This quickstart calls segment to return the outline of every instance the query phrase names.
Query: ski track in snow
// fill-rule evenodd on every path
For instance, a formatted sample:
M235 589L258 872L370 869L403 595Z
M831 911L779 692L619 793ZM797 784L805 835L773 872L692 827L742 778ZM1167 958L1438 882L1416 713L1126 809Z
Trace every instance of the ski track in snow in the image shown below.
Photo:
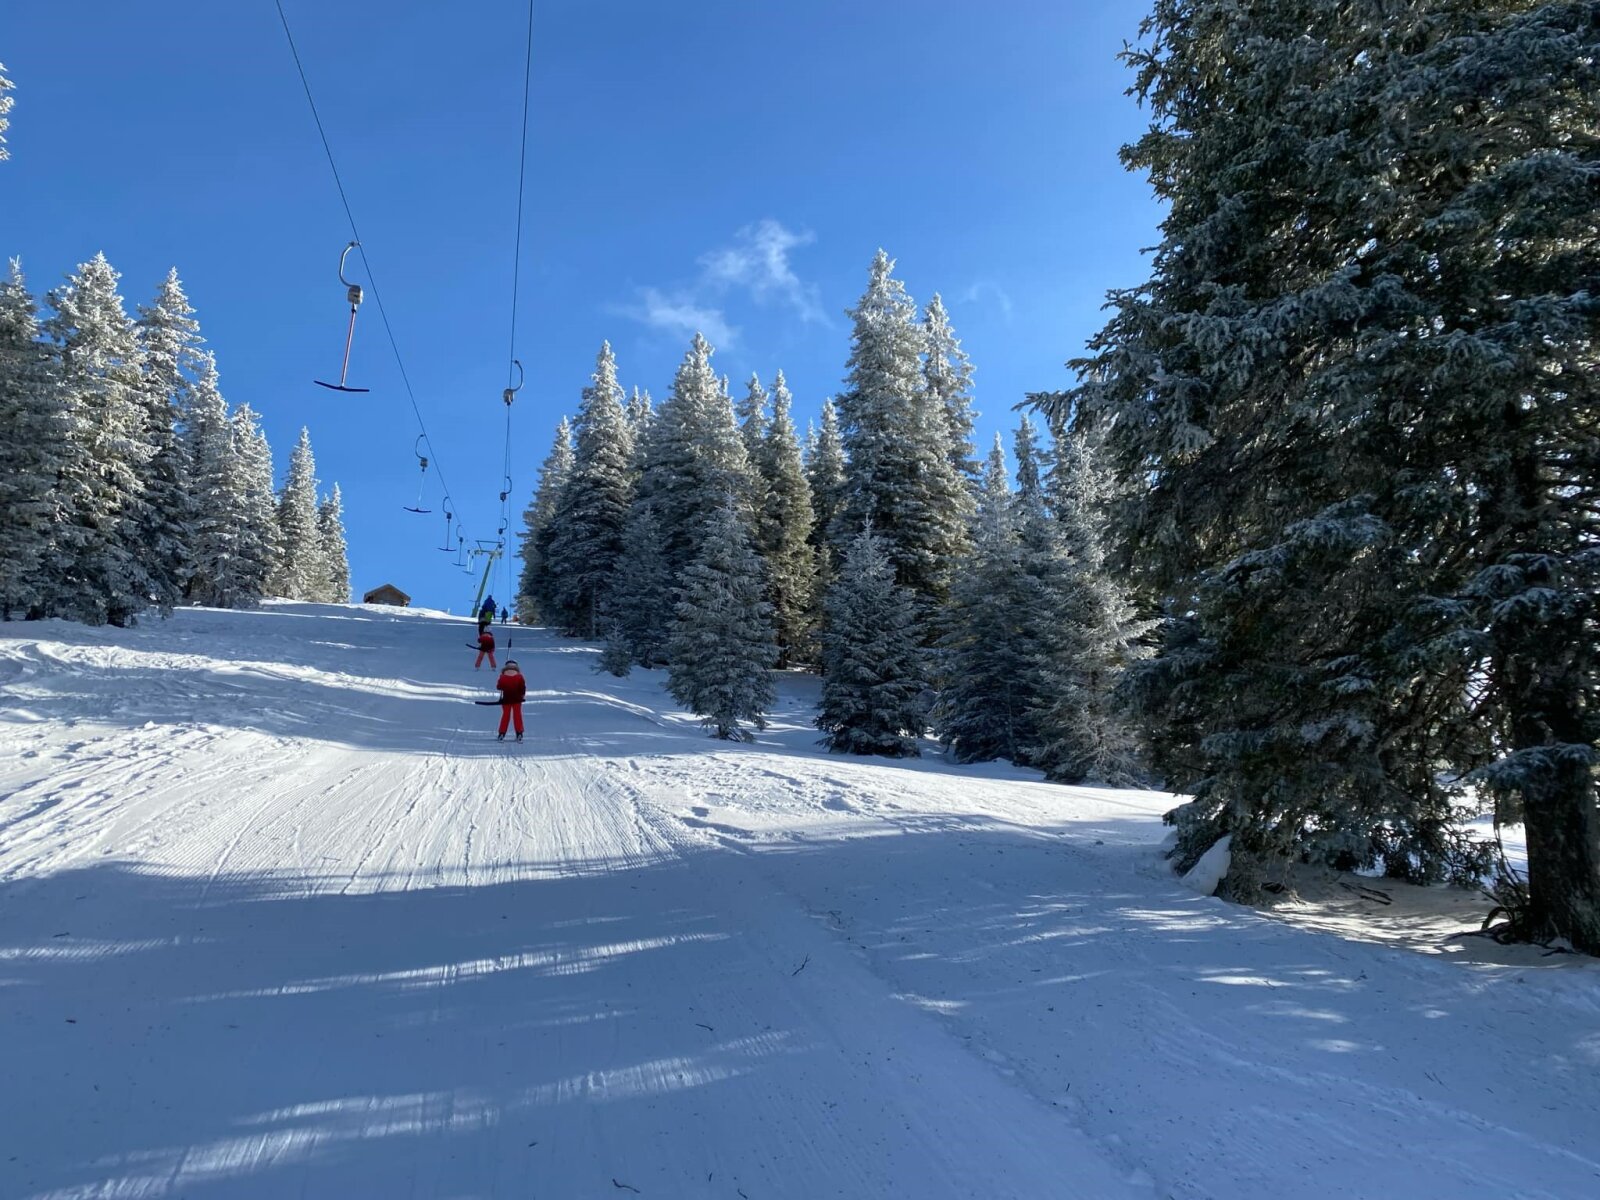
M1162 794L1046 785L1011 767L843 759L822 754L807 723L816 680L784 676L781 711L755 745L715 743L671 704L655 671L616 681L592 672L593 649L534 630L509 630L530 683L525 745L494 742L496 711L467 704L493 681L460 645L467 622L421 612L274 603L256 614L192 610L127 632L47 623L0 627L0 1198L445 1197L826 1197L1309 1200L1322 1197L1587 1198L1600 1193L1600 969L1523 950L1494 962L1381 946L1347 915L1335 935L1185 892L1160 861Z

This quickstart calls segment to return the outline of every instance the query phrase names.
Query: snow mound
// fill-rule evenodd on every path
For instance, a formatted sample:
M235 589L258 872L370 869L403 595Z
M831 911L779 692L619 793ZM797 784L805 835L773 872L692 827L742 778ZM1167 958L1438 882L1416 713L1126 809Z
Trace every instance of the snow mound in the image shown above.
M1188 872L1180 878L1184 886L1203 896L1213 896L1231 866L1231 834L1220 839L1207 850Z

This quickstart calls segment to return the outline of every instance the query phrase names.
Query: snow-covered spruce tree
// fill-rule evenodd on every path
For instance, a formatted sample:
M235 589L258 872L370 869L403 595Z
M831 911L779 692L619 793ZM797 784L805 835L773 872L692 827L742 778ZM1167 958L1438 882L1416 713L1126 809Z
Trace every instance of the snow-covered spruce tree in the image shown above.
M926 340L912 301L892 272L893 263L881 249L872 263L867 290L852 311L852 345L846 389L837 400L846 457L843 509L831 533L836 543L846 542L870 521L895 566L896 580L916 595L921 616L928 617L945 596L954 562L965 551L971 495L951 464L949 431L943 406L924 387L922 355Z
M330 492L319 504L317 514L317 536L319 552L325 572L322 594L318 597L323 602L344 604L351 603L351 590L347 543L342 520L342 495L337 481Z
M237 601L231 584L235 575L244 512L242 484L226 402L220 392L214 358L209 352L200 352L196 376L188 391L183 439L193 520L191 535L191 568L186 586L186 597L195 603L232 608Z
M921 648L914 594L896 583L887 547L869 526L847 545L838 576L825 600L826 622L821 637L824 682L815 725L826 733L823 743L832 751L900 757L919 755L917 741L924 729L925 652Z
M145 372L145 438L153 453L143 472L146 501L140 526L140 555L150 577L153 600L165 615L185 592L193 569L194 503L190 493L190 465L178 429L186 421L201 339L197 323L176 271L172 267L150 305L141 306L137 325L144 350Z
M49 348L40 342L36 302L28 291L18 260L11 260L8 280L0 286L0 432L0 566L0 617L27 616L44 597L42 573L47 564L56 512L56 478L65 456L65 415L59 401Z
M781 369L774 382L771 415L757 451L759 472L765 484L765 501L758 529L758 546L765 565L779 651L778 666L783 667L812 658L810 634L814 613L817 554L812 544L813 503L790 410L793 401Z
M653 403L649 392L635 386L626 405L626 415L636 446L647 430L653 413Z
M830 398L822 404L820 425L806 461L807 480L811 491L814 515L811 542L816 551L819 601L833 577L836 562L831 531L839 527L845 492L845 461L843 443L835 405Z
M649 392L635 386L626 408L626 413L631 441L634 449L632 464L632 478L635 488L643 469L647 440L654 415L653 401Z
M1592 478L1597 338L1591 287L1598 252L1592 179L1600 104L1592 6L1568 4L1261 6L1160 0L1132 59L1156 123L1124 158L1147 171L1170 208L1150 283L1113 297L1114 316L1078 367L1080 422L1101 425L1128 496L1120 502L1121 556L1148 598L1174 597L1160 655L1134 679L1168 782L1197 796L1181 817L1180 866L1223 832L1235 835L1225 894L1253 901L1273 863L1304 853L1428 880L1455 871L1450 779L1474 767L1527 819L1529 892L1515 907L1517 931L1600 950L1600 822L1594 787L1597 653L1594 610Z
M713 348L697 333L677 372L670 395L657 409L652 423L638 495L651 505L660 525L664 558L674 577L695 557L707 514L719 505L730 490L740 503L741 517L750 528L755 516L745 508L752 468L739 435L729 397L709 364Z
M98 624L128 625L150 604L151 582L139 555L139 531L144 523L145 492L141 476L153 453L147 437L142 349L117 289L118 275L100 253L48 296L54 314L43 324L55 351L59 401L66 418L66 440L57 478L57 517L52 526L52 543L44 574L41 608L45 614Z
M1019 466L1018 527L1022 571L1048 597L1053 616L1038 633L1038 644L1049 647L1051 661L1038 716L1041 736L1032 761L1055 780L1076 783L1086 779L1118 786L1141 782L1147 770L1143 749L1120 692L1127 668L1148 655L1144 643L1153 623L1140 618L1127 592L1107 569L1105 544L1108 517L1103 503L1109 489L1091 443L1082 433L1066 433L1054 456L1040 450L1032 425L1025 417L1015 439L1019 464L1031 459L1036 464L1025 472ZM1049 503L1036 466L1039 460L1052 461L1049 482L1056 501Z
M1284 238L1272 228L1294 229L1317 172L1332 196L1345 188L1280 139L1307 110L1301 91L1333 80L1338 56L1367 57L1355 44L1369 26L1352 13L1349 28L1331 28L1296 4L1273 16L1260 9L1235 28L1219 6L1206 2L1185 13L1163 4L1146 28L1158 45L1134 54L1144 94L1157 108L1158 125L1124 158L1147 169L1173 206L1151 284L1113 297L1117 316L1093 344L1097 361L1076 363L1087 381L1075 396L1079 433L1108 427L1108 445L1123 480L1121 564L1138 579L1147 603L1172 598L1161 654L1130 681L1167 783L1198 797L1180 816L1179 868L1189 866L1219 835L1233 834L1233 867L1222 891L1235 898L1257 902L1267 871L1306 849L1333 859L1340 847L1367 842L1380 819L1368 814L1387 790L1372 661L1362 655L1375 618L1355 607L1379 578L1386 532L1357 505L1341 505L1361 485L1357 474L1336 478L1327 465L1347 466L1353 425L1298 377L1283 336L1260 337L1286 302L1306 305L1285 333L1349 344L1353 325L1339 307L1361 297L1344 265L1305 270L1332 206L1319 204L1315 230ZM1202 88L1192 82L1226 59L1229 77ZM1347 249L1353 263L1366 235Z
M982 471L973 441L974 414L971 403L972 367L951 326L940 294L934 293L924 315L925 356L923 368L924 384L930 399L944 415L951 466L974 491L982 484Z
M768 394L757 374L752 374L746 385L746 393L735 406L735 417L748 459L753 463L758 461L766 433L768 420Z
M553 533L553 520L563 487L572 470L574 458L570 424L564 416L559 423L552 447L542 464L538 483L533 497L523 515L524 525L518 552L522 562L515 604L518 620L524 624L555 623L553 590L551 578L544 568L544 549Z
M594 669L598 672L606 673L619 678L628 676L631 672L634 660L627 636L619 624L614 622L609 626L606 638Z
M303 427L297 444L291 455L288 472L279 496L277 512L280 554L276 573L271 584L271 594L294 600L319 600L326 592L327 569L322 556L317 524L317 478L308 429Z
M741 500L741 511L746 517L748 529L759 554L765 555L760 542L762 516L767 505L769 482L761 471L761 453L769 418L768 393L754 372L746 383L746 393L733 407L734 417L744 449L747 468L743 476L744 490ZM724 391L728 386L728 380L724 377Z
M673 608L674 580L663 555L661 527L649 502L635 500L624 527L621 552L615 566L607 607L611 640L618 640L626 649L632 662L650 669L664 664Z
M741 727L746 721L761 730L775 696L770 671L777 654L760 562L752 547L738 500L730 489L708 513L692 559L682 572L668 646L668 688L675 700L702 717L718 738L749 738Z
M1014 436L1014 449L1017 465L1016 475L1019 501L1026 506L1043 508L1046 504L1046 479L1050 476L1053 456L1050 451L1041 446L1038 429L1025 413Z
M255 414L248 404L240 404L230 417L233 469L232 487L236 497L237 533L235 552L227 572L217 581L218 602L234 607L253 606L266 596L282 555L271 450Z
M1436 205L1440 270L1426 279L1432 313L1464 347L1461 357L1440 347L1415 372L1434 386L1461 385L1448 412L1425 411L1434 486L1453 485L1457 508L1475 520L1470 580L1457 594L1466 607L1459 627L1484 636L1475 646L1488 673L1487 704L1468 717L1488 717L1494 732L1490 760L1475 775L1526 828L1527 889L1504 879L1501 900L1512 904L1512 933L1540 940L1563 937L1580 949L1600 956L1600 547L1600 226L1594 221L1600 172L1600 17L1591 3L1501 4L1458 17L1462 34L1428 48L1411 80L1445 80L1444 95L1429 95L1429 160L1469 172L1448 202L1410 180L1416 203ZM1483 70L1493 79L1491 105L1478 100ZM1429 373L1447 358L1453 370L1449 385ZM1425 500L1407 515L1427 518ZM1456 759L1473 743L1463 736Z
M14 97L9 94L14 88L14 84L7 76L4 64L0 62L0 162L9 159L9 153L5 144L5 133L9 126L9 114L14 104Z
M604 630L601 615L622 541L622 532L634 493L632 440L623 407L624 395L616 380L616 364L609 343L602 344L590 387L585 387L575 425L576 442L574 462L557 503L548 544L544 549L544 568L552 576L555 597L566 634L596 639Z
M941 687L931 718L936 732L958 762L1004 759L1023 765L1031 764L1043 740L1038 721L1053 681L1052 650L1058 649L1059 604L1023 564L1015 500L1009 488L1005 456L998 434L984 470L973 534L973 545L952 585L950 607L937 657Z

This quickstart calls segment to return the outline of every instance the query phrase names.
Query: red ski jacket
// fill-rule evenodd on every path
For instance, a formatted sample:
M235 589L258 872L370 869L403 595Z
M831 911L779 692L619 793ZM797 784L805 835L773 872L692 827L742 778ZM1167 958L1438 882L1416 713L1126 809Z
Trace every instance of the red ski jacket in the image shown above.
M526 679L520 672L507 669L502 671L497 680L496 687L501 693L501 704L519 704L523 702L526 692Z
M491 632L484 630L480 635L478 642L480 650L485 651L492 651L495 646L494 638Z

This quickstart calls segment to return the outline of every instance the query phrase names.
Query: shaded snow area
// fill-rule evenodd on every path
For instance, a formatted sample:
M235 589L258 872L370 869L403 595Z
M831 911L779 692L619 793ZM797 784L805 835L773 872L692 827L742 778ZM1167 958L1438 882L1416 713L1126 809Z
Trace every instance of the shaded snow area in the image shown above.
M606 1198L629 1197L1321 1200L1328 1197L1591 1198L1600 1194L1600 979L1590 960L1495 948L1501 959L1380 944L1396 909L1338 885L1267 917L1187 890L1159 858L1161 794L1048 786L1021 770L827 757L808 725L816 681L786 676L774 726L752 746L713 742L666 698L659 672L618 680L593 673L594 649L533 630L508 631L530 684L525 745L495 742L488 670L473 674L469 624L436 613L280 604L250 615L197 610L127 632L50 623L0 627L0 1197Z

